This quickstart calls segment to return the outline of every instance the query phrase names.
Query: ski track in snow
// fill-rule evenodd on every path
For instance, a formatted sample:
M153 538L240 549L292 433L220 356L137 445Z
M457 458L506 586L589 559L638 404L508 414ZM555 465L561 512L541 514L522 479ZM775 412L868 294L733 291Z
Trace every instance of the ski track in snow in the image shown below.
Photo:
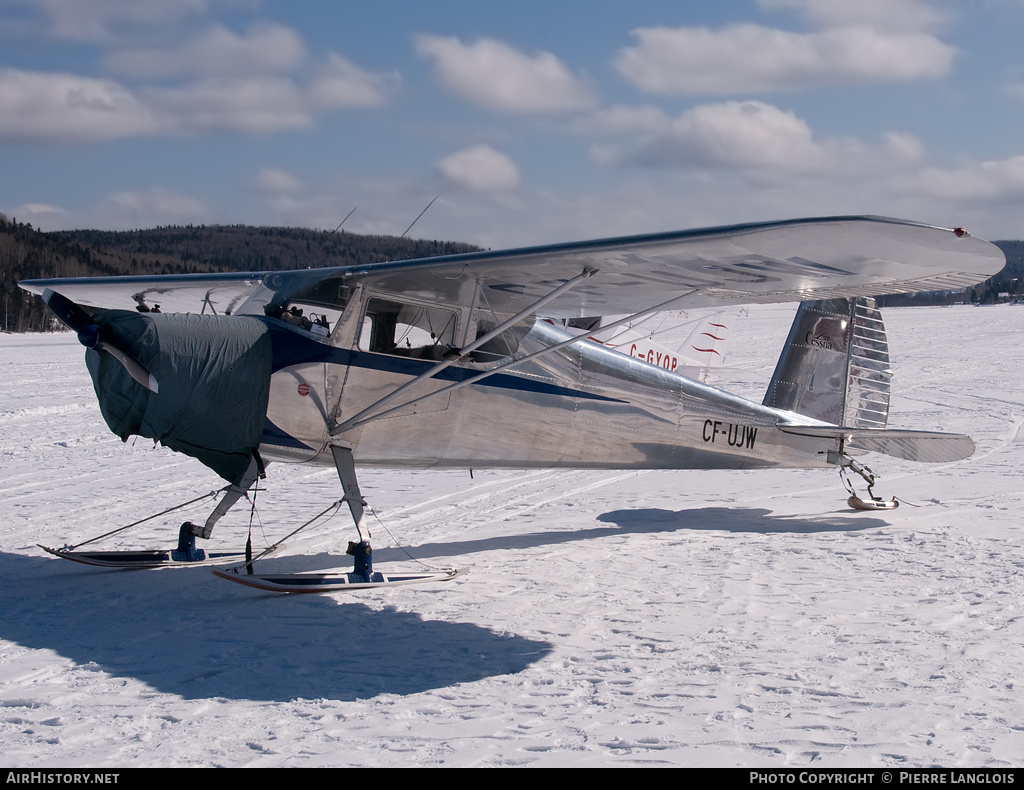
M125 445L106 431L74 336L0 336L0 569L5 580L0 608L0 764L25 767L210 766L999 766L1019 765L1024 749L1021 661L1024 650L1024 542L1020 522L1024 411L1021 307L886 309L894 371L891 426L971 433L978 450L968 461L931 466L871 455L864 460L882 476L877 491L914 503L886 513L854 513L834 471L676 472L459 472L366 470L361 475L362 491L388 529L374 528L377 566L413 567L390 533L426 565L472 567L453 583L360 593L292 597L264 594L218 580L205 568L109 572L52 559L35 546L77 542L221 486L200 464L141 439ZM258 501L253 547L276 540L341 496L334 470L273 464ZM732 334L723 385L759 401L793 316L791 307L755 307ZM310 569L345 565L344 548L355 535L345 511L325 525L299 533L267 567ZM206 514L200 509L156 520L97 544L99 549L172 546L178 522ZM234 547L243 542L251 513L241 505L219 525L211 548Z

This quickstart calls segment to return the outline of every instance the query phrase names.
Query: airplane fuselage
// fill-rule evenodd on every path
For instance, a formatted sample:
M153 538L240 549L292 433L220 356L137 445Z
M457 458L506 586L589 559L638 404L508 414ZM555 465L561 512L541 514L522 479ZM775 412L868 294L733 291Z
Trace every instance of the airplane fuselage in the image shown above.
M587 340L504 370L512 356L469 355L413 388L407 398L384 415L332 435L334 428L438 364L442 351L404 346L374 352L367 306L383 299L367 294L351 300L330 335L315 338L323 346L322 358L280 368L272 376L267 428L260 449L265 458L332 465L331 443L350 447L359 465L449 468L582 468L653 469L827 467L826 453L837 446L834 440L788 434L779 425L821 423L757 404ZM518 359L568 339L573 335L545 321L536 320L516 334L514 354ZM463 341L477 330L472 310L456 317L456 333ZM502 369L475 384L431 394L497 367ZM289 325L283 329L304 336L310 333Z

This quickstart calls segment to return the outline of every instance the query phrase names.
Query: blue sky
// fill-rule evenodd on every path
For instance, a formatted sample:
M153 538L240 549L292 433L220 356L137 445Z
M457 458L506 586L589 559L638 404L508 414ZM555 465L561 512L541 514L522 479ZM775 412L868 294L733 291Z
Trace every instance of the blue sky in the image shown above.
M441 195L411 235L469 241L493 248L825 214L879 214L968 229L987 238L1024 237L1024 0L802 0L465 2L458 0L352 2L247 0L0 0L0 212L46 230L79 227L126 229L171 224L256 224L332 228L355 206L346 230L399 234L434 196Z

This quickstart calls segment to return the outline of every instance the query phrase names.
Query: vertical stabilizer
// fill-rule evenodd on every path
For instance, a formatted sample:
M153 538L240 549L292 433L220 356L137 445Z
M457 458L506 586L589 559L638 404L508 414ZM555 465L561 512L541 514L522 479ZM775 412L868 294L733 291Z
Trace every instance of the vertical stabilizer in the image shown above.
M834 424L855 428L885 428L887 421L891 373L886 336L882 319L873 299L858 298L801 302L763 404Z

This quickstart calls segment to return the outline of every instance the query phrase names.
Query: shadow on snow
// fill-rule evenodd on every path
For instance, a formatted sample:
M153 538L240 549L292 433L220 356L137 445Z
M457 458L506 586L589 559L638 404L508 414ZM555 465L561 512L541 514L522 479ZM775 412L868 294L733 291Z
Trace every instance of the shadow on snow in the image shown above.
M725 507L704 507L676 511L653 508L630 508L606 512L595 517L608 526L581 527L527 532L471 540L417 544L411 552L418 558L435 561L446 561L459 556L489 551L511 551L550 546L616 536L695 531L719 531L735 533L769 534L790 533L801 534L855 532L890 525L884 519L850 511L812 516L776 516L767 508ZM399 549L374 549L375 563L400 562L408 557ZM319 555L306 558L308 570L337 564L337 556Z
M0 592L0 637L31 648L52 650L79 664L92 666L111 675L135 678L157 690L191 699L216 697L268 701L303 699L363 700L382 694L407 695L488 677L519 672L551 652L549 643L495 633L478 625L428 620L393 608L376 609L359 602L358 596L317 596L261 595L216 579L206 567L145 571L108 571L45 558L0 552L0 574L6 580Z
M705 507L676 511L654 508L634 508L607 512L598 516L598 521L616 524L625 532L663 532L679 530L701 530L759 534L852 532L887 526L888 522L880 518L844 510L837 514L812 516L774 516L772 511L764 508Z
M490 631L474 624L430 620L390 607L378 610L361 602L359 593L324 596L263 595L219 581L204 567L154 571L107 571L41 557L0 552L0 574L5 580L0 596L0 637L31 648L52 650L82 665L93 664L112 675L135 678L158 690L188 698L225 698L280 701L298 699L366 699L382 694L407 695L486 677L520 672L552 651L550 643ZM881 518L838 514L813 517L774 516L765 508L706 507L677 511L658 509L626 509L602 513L596 519L614 526L544 531L417 546L414 553L421 558L449 558L488 551L510 551L621 535L712 530L763 534L849 532L887 525ZM457 583L418 587L417 594L459 595ZM306 569L340 564L337 555L302 557ZM374 551L377 563L405 559L398 548Z

